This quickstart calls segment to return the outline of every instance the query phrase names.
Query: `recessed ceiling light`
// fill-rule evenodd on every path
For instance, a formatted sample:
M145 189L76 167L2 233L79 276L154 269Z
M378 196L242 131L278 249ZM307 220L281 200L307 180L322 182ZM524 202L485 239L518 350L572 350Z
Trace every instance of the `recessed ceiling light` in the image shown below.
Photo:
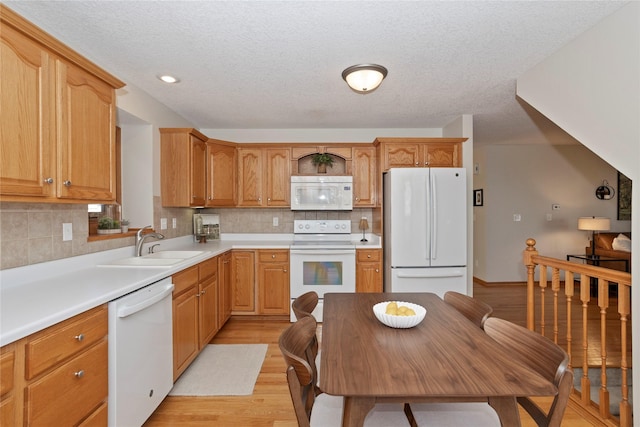
M159 75L158 78L163 82L171 84L180 82L181 81L177 78L173 76L169 75Z

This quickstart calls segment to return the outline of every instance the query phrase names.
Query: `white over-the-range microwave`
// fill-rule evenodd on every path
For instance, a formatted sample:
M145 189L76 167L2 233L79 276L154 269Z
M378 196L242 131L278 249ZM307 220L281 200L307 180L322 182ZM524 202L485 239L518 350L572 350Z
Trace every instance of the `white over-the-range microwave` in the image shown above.
M307 176L291 176L291 210L353 210L353 181L352 176L322 176L311 175Z

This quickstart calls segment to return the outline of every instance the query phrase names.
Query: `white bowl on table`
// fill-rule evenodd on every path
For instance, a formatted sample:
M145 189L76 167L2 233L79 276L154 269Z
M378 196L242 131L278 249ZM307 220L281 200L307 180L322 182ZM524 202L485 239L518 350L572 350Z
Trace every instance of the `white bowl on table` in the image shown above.
M426 314L426 309L419 305L408 302L398 301L386 301L378 303L373 306L373 311L376 317L379 321L387 326L394 328L411 328L419 324L424 318ZM387 305L391 302L397 302L398 307L405 306L413 310L417 314L409 316L393 315L386 313Z

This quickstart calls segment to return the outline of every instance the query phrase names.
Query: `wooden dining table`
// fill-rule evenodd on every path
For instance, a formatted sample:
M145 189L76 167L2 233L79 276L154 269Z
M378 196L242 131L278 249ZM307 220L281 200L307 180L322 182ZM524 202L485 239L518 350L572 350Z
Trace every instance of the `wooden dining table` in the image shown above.
M520 420L516 396L554 396L558 390L553 384L513 359L507 350L491 338L481 329L433 293L329 293L324 295L323 319L321 341L320 388L327 394L344 396L343 426L362 426L366 416L376 403L389 402L488 401L498 414L503 426L520 426ZM421 305L426 308L426 317L417 326L406 329L396 329L383 325L373 314L373 305L385 301L403 301Z

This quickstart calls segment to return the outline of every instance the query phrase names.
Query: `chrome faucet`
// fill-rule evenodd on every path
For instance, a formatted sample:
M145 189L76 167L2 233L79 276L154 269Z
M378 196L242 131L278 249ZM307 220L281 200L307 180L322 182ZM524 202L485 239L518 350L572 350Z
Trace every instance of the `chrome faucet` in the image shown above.
M144 241L148 238L155 238L159 240L164 239L164 235L156 232L149 233L142 235L143 231L147 229L151 229L151 224L140 229L136 232L135 249L135 256L139 257L142 256L142 248Z

